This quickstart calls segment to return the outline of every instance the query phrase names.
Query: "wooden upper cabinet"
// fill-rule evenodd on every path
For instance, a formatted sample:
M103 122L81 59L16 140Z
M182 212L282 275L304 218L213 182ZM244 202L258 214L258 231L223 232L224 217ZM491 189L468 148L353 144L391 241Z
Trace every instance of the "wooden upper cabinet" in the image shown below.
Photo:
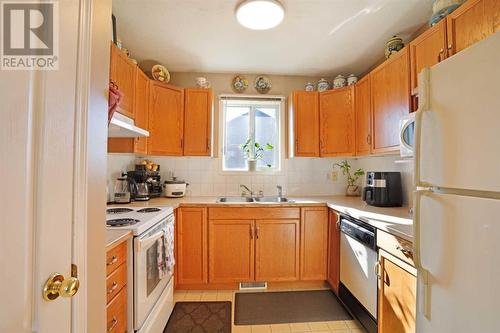
M175 271L177 275L177 284L203 284L208 283L208 234L207 208L199 207L183 207L178 209L177 213L176 232L176 251L177 255L176 260L177 263Z
M149 112L148 114L149 104L149 79L143 71L138 68L135 83L135 125L141 128L148 130L149 125L148 121ZM147 154L147 137L139 137L134 139L134 153Z
M210 283L248 282L254 280L254 220L209 220L209 279Z
M399 149L399 128L401 119L408 115L410 111L410 89L409 56L408 47L405 47L371 72L372 125L372 153L385 153L394 152Z
M292 156L303 157L319 157L319 97L318 92L294 91L291 95L289 100L290 106L290 127L291 140L290 144L292 148L291 153Z
M448 56L455 54L487 37L495 32L500 30L500 5L498 0L468 0L453 12L446 17L447 24Z
M355 96L356 130L356 156L367 155L371 153L371 98L370 75L367 75L355 84Z
M111 81L115 82L119 90L124 94L117 111L133 119L134 117L134 105L135 83L136 72L138 68L136 64L132 63L125 53L118 49L114 43L111 43L110 79Z
M334 292L338 295L340 279L340 226L339 221L340 215L335 211L329 208L328 221L329 219L328 242L328 259L327 280L331 287Z
M256 250L255 279L258 281L294 281L299 279L299 264L300 242L300 220L260 220L256 221Z
M328 211L326 207L305 207L301 209L301 259L300 280L326 280L327 276L328 233Z
M211 156L211 138L213 97L211 89L186 88L184 94L185 98L184 111L184 156Z
M446 58L446 51L447 47L446 40L446 20L445 18L410 42L411 76L411 89L412 95L416 95L418 92L417 85L418 87L418 75L423 68L430 67L438 63Z
M378 332L383 333L387 332L402 333L416 333L415 325L416 319L416 279L415 275L387 258L381 255L380 260L380 274L378 296Z
M323 157L340 156L353 156L355 153L355 121L354 98L354 86L349 86L344 88L326 91L319 94L320 138L320 155Z
M148 139L148 155L160 155L183 156L184 101L184 96L183 89L159 82L151 81L149 89L149 129L150 135Z

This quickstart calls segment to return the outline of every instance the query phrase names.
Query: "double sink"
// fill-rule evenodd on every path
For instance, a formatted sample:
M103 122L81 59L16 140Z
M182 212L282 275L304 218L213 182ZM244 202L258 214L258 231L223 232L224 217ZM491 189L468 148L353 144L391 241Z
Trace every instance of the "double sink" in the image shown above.
M219 203L274 203L293 202L293 200L289 200L289 199L285 197L273 196L265 196L261 197L221 197L217 198L216 202Z

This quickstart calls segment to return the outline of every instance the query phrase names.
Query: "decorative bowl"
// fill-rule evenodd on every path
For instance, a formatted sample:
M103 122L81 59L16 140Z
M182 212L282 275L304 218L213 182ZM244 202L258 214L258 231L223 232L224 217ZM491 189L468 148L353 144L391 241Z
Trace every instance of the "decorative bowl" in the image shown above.
M170 81L170 74L167 69L163 66L159 64L153 66L151 71L153 79L159 81L167 83Z
M271 82L266 76L260 75L262 76L258 76L255 80L254 86L258 93L265 94L269 92L271 88L272 87Z
M401 50L404 46L403 39L395 35L390 39L387 41L385 49L385 55L388 60L392 54L396 53Z
M311 92L314 91L315 87L314 83L308 82L305 86L305 91Z
M235 92L240 93L242 93L247 89L248 85L248 81L245 77L240 75L237 75L233 78L232 83L232 88Z

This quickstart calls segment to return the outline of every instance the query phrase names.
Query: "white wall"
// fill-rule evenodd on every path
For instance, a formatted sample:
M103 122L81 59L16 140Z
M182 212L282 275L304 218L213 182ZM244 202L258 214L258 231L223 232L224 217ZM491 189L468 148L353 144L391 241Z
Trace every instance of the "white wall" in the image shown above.
M291 195L323 195L344 194L346 183L344 177L340 174L336 183L329 178L334 164L342 159L324 158L300 158L284 160L283 169L280 173L271 175L262 172L237 174L233 173L224 173L220 171L221 158L195 157L154 157L150 156L146 158L160 165L160 173L163 180L169 179L173 174L180 179L186 180L189 184L187 196L237 196L241 194L238 184L245 184L256 192L263 190L265 195L273 195L277 194L276 185L282 185L284 193ZM108 184L111 194L113 189L114 180L119 176L121 171L133 170L136 158L133 154L108 154Z

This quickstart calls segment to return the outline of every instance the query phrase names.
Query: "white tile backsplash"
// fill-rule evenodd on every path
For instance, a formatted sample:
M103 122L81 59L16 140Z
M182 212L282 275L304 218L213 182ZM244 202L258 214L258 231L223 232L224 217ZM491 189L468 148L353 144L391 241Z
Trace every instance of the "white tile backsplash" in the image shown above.
M264 191L265 195L277 195L276 185L282 185L284 195L294 196L307 195L326 195L345 194L346 179L339 170L338 182L330 179L333 164L343 160L339 158L297 158L285 160L283 164L283 170L278 174L252 173L224 173L220 171L221 158L197 157L154 157L150 156L146 158L160 165L161 169L161 176L163 180L169 179L172 175L185 180L189 183L187 196L238 196L242 193L238 185L245 184L255 192ZM348 159L355 170L360 167L367 171L400 171L402 175L404 195L403 199L405 203L411 202L411 197L413 173L413 165L409 163L400 164L394 162L400 158L396 156L384 156L382 157L374 157L352 158ZM136 158L133 154L108 154L108 184L111 195L113 190L114 181L122 171L133 170ZM361 183L364 184L364 178Z

